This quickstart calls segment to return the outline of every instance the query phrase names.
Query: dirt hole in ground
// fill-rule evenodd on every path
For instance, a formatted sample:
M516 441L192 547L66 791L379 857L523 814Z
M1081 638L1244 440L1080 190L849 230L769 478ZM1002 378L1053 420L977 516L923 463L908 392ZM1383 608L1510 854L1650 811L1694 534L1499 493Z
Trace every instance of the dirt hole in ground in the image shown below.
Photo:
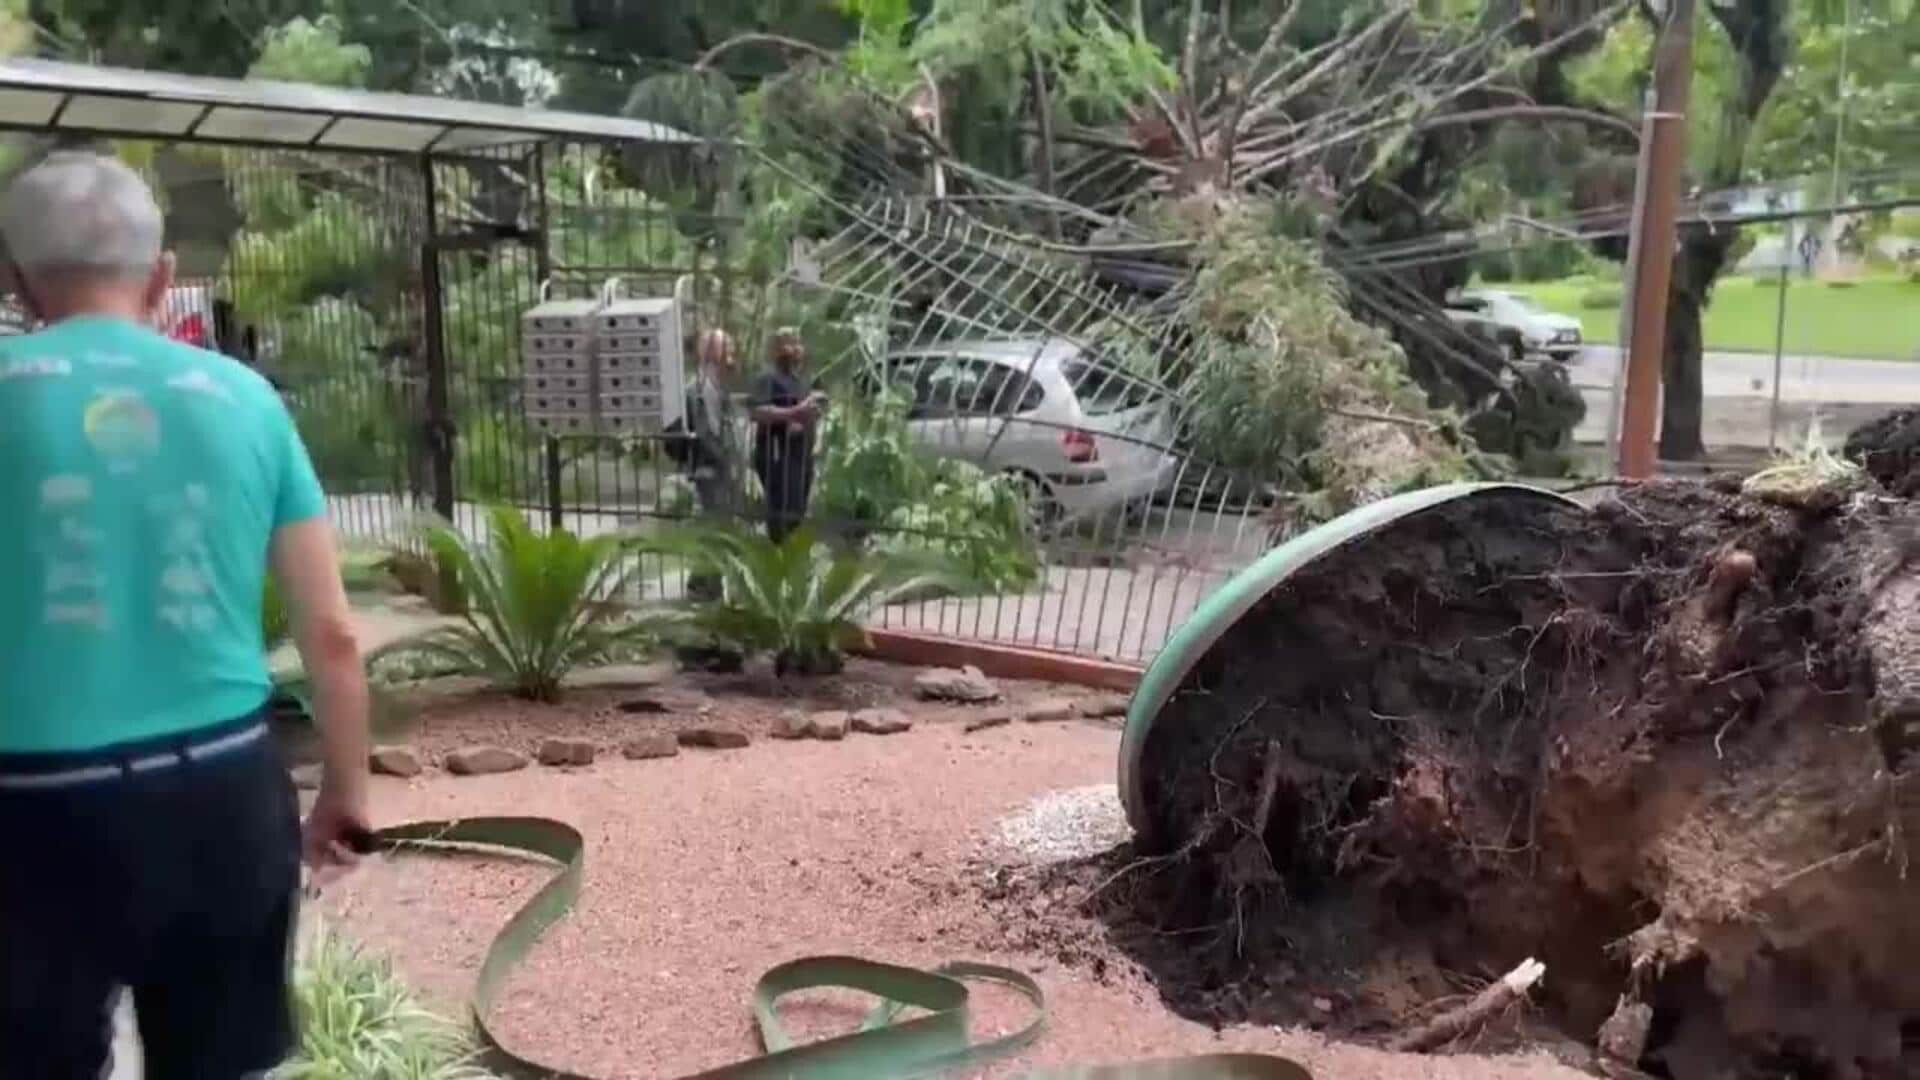
M1271 593L1221 639L1170 700L1145 748L1141 780L1158 847L1050 869L1030 888L1073 893L1184 1015L1219 1022L1303 1023L1358 1037L1406 1029L1532 956L1547 964L1539 1019L1589 1044L1623 1005L1650 1009L1643 1037L1609 1042L1628 1065L1677 1080L1752 1076L1920 1076L1920 872L1909 873L1910 844L1920 819L1912 781L1920 712L1920 507L1875 491L1818 514L1695 485L1629 488L1585 511L1517 492L1444 505L1323 557Z

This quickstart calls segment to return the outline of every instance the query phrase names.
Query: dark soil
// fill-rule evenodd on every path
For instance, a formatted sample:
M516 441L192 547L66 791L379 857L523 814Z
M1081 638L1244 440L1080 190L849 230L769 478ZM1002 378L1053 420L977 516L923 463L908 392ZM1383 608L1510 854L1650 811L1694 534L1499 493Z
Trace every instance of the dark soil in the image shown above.
M1156 847L1133 860L1064 870L1182 1013L1218 1021L1303 1022L1356 1033L1402 1028L1533 955L1546 963L1545 1002L1564 1029L1588 1040L1621 1002L1651 1005L1654 1022L1633 1066L1669 1078L1920 1076L1920 948L1920 881L1907 875L1908 837L1920 824L1920 804L1907 783L1920 728L1920 507L1873 495L1819 515L1694 485L1630 488L1586 512L1515 494L1441 507L1323 557L1262 601L1197 666L1157 720L1142 773Z
M1856 429L1845 442L1844 451L1846 457L1862 465L1879 484L1895 494L1909 498L1920 498L1920 406L1896 411Z

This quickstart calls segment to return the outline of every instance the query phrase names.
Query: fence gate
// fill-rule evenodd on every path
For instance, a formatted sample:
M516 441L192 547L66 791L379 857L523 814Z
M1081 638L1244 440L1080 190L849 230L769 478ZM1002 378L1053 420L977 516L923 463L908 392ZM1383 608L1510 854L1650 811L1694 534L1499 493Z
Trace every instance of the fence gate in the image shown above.
M545 147L534 143L488 149L483 153L436 159L425 171L428 229L420 252L427 299L422 339L425 362L425 422L436 512L466 528L479 528L477 507L489 503L536 505L544 474L536 436L528 427L520 393L520 324L522 312L538 302L543 284L551 277L541 165Z
M701 141L656 123L423 97L190 76L19 58L0 61L0 128L49 142L89 142L116 152L148 173L168 212L169 237L195 285L181 289L180 305L200 313L217 347L279 380L328 492L333 520L350 540L388 545L409 540L412 514L426 505L463 523L476 500L528 501L538 483L537 453L513 394L519 312L532 305L550 272L543 157L555 147L592 146L598 159L645 147L693 148Z

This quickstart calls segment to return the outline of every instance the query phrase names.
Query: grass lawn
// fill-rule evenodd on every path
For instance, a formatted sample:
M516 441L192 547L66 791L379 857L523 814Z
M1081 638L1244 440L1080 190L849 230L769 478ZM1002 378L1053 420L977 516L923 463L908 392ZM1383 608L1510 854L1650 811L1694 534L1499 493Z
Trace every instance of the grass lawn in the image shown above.
M1920 361L1920 283L1885 275L1866 278L1849 287L1795 278L1788 287L1784 350L1789 355L1835 356ZM1710 350L1773 352L1779 294L1776 278L1726 277L1717 284L1705 320L1706 345ZM1587 341L1617 343L1620 312L1617 302L1605 307L1586 307L1582 301L1601 296L1616 301L1623 286L1583 276L1555 282L1493 286L1530 294L1552 310L1580 317Z

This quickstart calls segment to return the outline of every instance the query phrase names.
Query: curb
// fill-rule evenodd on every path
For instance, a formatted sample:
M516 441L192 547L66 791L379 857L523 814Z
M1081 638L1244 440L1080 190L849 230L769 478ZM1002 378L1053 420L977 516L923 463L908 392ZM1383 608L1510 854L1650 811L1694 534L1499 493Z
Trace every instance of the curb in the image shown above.
M1132 693L1144 673L1144 667L1048 650L997 643L963 640L902 630L867 628L864 642L853 651L872 658L910 665L956 668L970 665L995 678L1044 681L1070 684Z

